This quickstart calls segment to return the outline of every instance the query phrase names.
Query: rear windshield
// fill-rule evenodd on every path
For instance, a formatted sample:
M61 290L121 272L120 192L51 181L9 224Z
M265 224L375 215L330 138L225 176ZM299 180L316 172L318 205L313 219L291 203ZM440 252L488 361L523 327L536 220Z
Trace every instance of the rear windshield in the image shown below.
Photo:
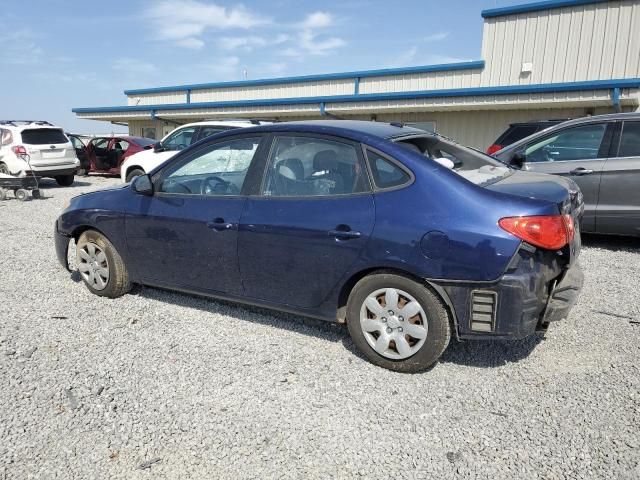
M37 129L29 129L23 130L21 134L23 143L32 145L55 144L64 144L69 142L69 141L61 129L43 128Z
M537 132L540 128L536 125L521 125L517 126L512 126L505 132L496 140L495 144L503 146L507 146Z
M501 162L494 158L474 149L460 145L453 141L440 135L413 137L396 141L411 150L422 153L430 161L434 161L449 168L473 183L482 186L491 184L511 174L511 169Z

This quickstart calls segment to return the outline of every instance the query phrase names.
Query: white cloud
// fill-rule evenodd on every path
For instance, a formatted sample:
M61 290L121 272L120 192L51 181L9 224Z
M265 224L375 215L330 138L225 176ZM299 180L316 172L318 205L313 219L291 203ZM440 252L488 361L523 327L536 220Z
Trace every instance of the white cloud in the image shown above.
M322 31L334 26L336 22L334 18L330 13L317 11L307 15L303 21L296 25L299 31L297 35L297 45L284 49L281 53L286 56L295 57L302 57L308 55L328 55L331 51L346 45L346 41L338 37L330 37L322 36Z
M200 37L209 29L213 30L248 29L270 23L269 19L251 12L242 5L238 5L229 8L212 3L207 3L194 0L163 0L162 2L152 5L146 13L146 17L152 20L158 38L165 40L173 40L180 46L195 49L202 48L204 42Z
M441 41L449 37L449 32L438 32L424 37L424 41L427 42L432 42Z
M300 24L300 28L305 29L327 28L333 24L334 20L331 14L326 12L322 12L318 11L310 14Z

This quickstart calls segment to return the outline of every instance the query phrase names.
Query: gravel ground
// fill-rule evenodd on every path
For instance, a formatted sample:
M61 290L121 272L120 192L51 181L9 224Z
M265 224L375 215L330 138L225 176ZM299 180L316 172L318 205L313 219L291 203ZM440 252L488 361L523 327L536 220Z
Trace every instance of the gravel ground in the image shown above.
M29 478L427 478L556 479L573 478L640 479L640 302L637 291L640 272L640 240L586 238L582 258L587 280L580 301L567 321L553 325L546 337L511 343L453 343L432 371L416 375L397 374L372 366L356 353L344 327L146 288L114 301L91 295L77 278L56 264L51 227L66 199L81 192L118 183L117 179L90 177L67 189L47 183L44 200L20 203L12 199L0 203L0 478Z

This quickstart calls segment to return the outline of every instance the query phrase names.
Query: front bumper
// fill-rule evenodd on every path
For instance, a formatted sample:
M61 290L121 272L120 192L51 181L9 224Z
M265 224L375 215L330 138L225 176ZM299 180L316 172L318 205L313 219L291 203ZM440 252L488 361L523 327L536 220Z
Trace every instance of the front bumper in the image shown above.
M547 328L550 322L566 318L578 298L583 282L583 273L577 261L570 265L561 265L561 259L548 252L528 252L523 250L518 253L506 274L495 282L470 284L466 283L437 283L438 288L444 291L456 322L457 331L459 339L520 339Z
M57 220L54 227L54 237L55 247L57 258L60 264L66 269L70 271L68 261L68 249L71 238L59 232Z

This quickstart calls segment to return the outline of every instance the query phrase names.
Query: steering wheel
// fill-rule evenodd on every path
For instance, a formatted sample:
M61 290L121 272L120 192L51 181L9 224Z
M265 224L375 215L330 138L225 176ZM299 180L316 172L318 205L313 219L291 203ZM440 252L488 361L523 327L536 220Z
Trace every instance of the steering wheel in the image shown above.
M231 182L223 180L223 179L217 176L209 176L203 180L201 187L201 194L205 195L220 194L220 193L227 194L239 194L240 192L237 186Z

